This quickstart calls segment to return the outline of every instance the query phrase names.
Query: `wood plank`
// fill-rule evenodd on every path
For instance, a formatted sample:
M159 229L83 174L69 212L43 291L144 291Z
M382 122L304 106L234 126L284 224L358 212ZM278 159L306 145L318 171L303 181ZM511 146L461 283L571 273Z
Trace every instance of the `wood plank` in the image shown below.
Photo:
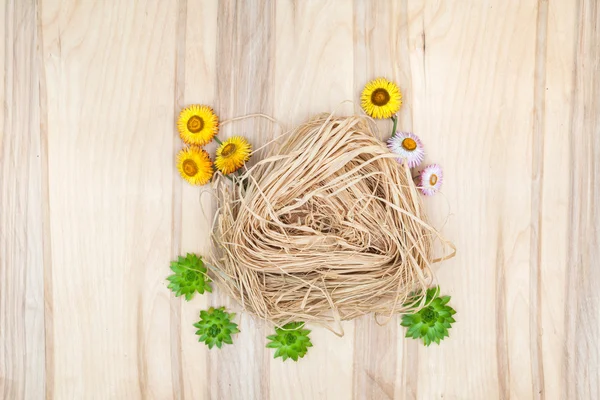
M189 0L181 2L182 12L178 27L183 33L183 39L180 34L177 45L181 56L178 60L176 115L184 107L190 104L206 104L214 107L216 102L216 63L218 3L211 0ZM209 352L218 353L218 349L208 350L204 343L199 343L193 326L199 319L200 310L207 309L211 303L210 299L213 295L207 294L203 296L197 295L192 301L174 300L181 309L181 328L180 332L181 348L181 370L183 377L183 399L211 398L211 380L216 378L208 360ZM209 186L193 187L182 181L178 173L174 170L174 187L178 192L174 197L174 207L181 207L179 218L173 217L181 225L175 230L179 245L172 257L189 252L207 254L210 248L210 241L207 233L211 229L212 219L216 206ZM173 122L174 146L174 155L183 146ZM214 155L215 144L206 147L210 154ZM213 289L218 290L213 283Z
M578 4L577 31L573 96L571 100L572 114L570 130L570 161L569 220L567 241L568 246L565 304L565 373L563 377L566 390L562 393L569 398L582 398L591 399L600 397L600 348L597 341L600 336L600 300L597 289L600 284L600 213L598 209L600 202L600 47L600 6L596 1L580 0Z
M546 60L545 64L546 84L541 88L545 98L543 114L543 164L535 180L542 185L539 236L541 247L541 261L540 265L541 283L540 293L542 301L540 313L542 326L540 333L542 346L544 381L542 395L550 399L566 398L566 382L562 375L565 369L566 309L566 290L565 279L568 267L567 258L568 246L564 243L566 235L562 233L569 225L570 183L570 146L564 141L569 135L573 109L564 105L572 103L575 53L577 34L577 2L548 2L548 22Z
M273 116L284 125L285 130L293 128L318 113L337 111L339 115L352 114L352 104L341 102L357 98L353 83L353 16L351 3L331 0L320 2L304 2L290 1L278 2L276 11L275 74L272 93L274 104ZM313 346L302 360L297 363L272 359L270 363L270 398L275 399L302 399L351 398L353 389L354 322L343 323L344 337L340 338L324 328L309 324ZM269 358L273 358L273 351L269 350Z
M435 226L444 226L443 233L457 245L458 252L455 258L441 265L437 275L444 292L452 295L452 304L458 310L457 321L449 340L442 345L419 349L417 398L460 398L466 395L470 398L530 398L532 394L532 371L529 340L530 280L529 268L530 254L532 109L534 102L534 90L537 2L426 2L409 4L409 46L412 76L413 101L413 128L423 139L427 150L426 163L437 162L444 167L446 181L442 194L425 200L426 208ZM464 379L456 379L454 371L467 371Z
M529 299L530 303L529 316L529 326L532 398L545 399L544 387L545 383L544 365L542 347L542 275L542 246L543 242L541 237L543 226L543 190L545 130L546 94L547 47L548 17L549 6L547 1L538 1L537 6L537 12L535 56L533 87L534 94L533 103L533 121L532 146L531 209L529 276Z
M355 0L353 4L354 8L354 84L353 99L355 103L354 113L364 115L359 98L361 92L367 82L381 76L396 82L401 90L404 102L399 115L399 129L412 132L411 72L406 50L408 31L408 23L394 23L406 17L407 5L400 2L390 1L367 2ZM416 356L417 342L404 342L398 318L394 317L384 327L377 324L374 316L366 316L356 320L354 343L355 348L353 386L353 397L357 399L372 398L394 398L396 389L412 390L410 376L405 379L406 385L396 387L397 382L401 381L403 370L399 350L404 350L403 354ZM381 139L386 140L392 136L392 123L388 120L381 120L377 122ZM385 320L387 316L380 316L380 320Z
M0 49L0 125L0 263L0 397L5 398L43 398L46 389L45 356L44 264L45 260L44 242L48 239L44 234L45 215L43 203L45 199L43 179L46 159L42 143L45 132L41 127L40 102L45 100L40 95L40 71L37 54L39 43L37 16L38 11L36 2L6 1L0 9L0 31L4 33Z
M275 3L265 0L258 0L250 2L239 2L227 0L218 2L215 69L216 73L214 106L222 120L229 119L254 113L272 114L273 106L273 99L271 95L274 66L272 54L274 39ZM246 314L240 312L239 305L223 293L218 292L210 296L209 303L216 307L225 306L229 309L238 311L238 323L241 334L236 335L234 346L226 346L220 351L209 351L208 358L209 380L208 386L210 398L268 398L270 379L268 371L269 355L265 345L265 326L259 321ZM264 133L269 126L263 120L248 119L221 127L219 137L223 139L235 135L246 136L255 147L265 139ZM240 379L239 370L243 370L244 378ZM207 230L204 237L208 236Z
M164 281L171 252L171 187L174 174L171 148L173 144L175 49L176 2L121 3L105 2L46 1L42 4L43 50L48 103L50 211L52 248L53 311L53 345L54 353L52 390L56 398L84 398L91 394L96 398L170 398L173 393L172 375L164 371L171 365L169 325L170 297Z

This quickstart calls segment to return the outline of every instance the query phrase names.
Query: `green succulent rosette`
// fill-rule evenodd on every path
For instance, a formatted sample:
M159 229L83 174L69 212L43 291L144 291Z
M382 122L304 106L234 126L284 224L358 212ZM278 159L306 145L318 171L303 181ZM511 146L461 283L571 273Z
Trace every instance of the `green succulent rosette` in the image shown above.
M168 288L174 292L176 296L180 296L184 295L187 301L191 300L196 292L202 294L213 291L209 283L211 281L207 275L207 270L201 257L191 253L188 253L185 258L180 256L177 261L171 262L170 268L175 273L167 278L169 282Z
M231 321L235 317L235 313L227 313L224 307L217 308L211 307L207 310L200 311L200 320L193 326L199 329L195 332L199 337L199 342L204 342L211 350L216 344L217 348L222 348L223 343L228 344L232 344L233 342L231 335L241 332L240 331L237 324Z
M297 361L305 356L309 347L313 347L309 337L310 330L306 329L303 329L305 323L299 322L291 322L280 328L276 327L274 335L266 336L271 341L265 346L268 348L272 348L276 349L274 356L274 358L281 357L285 362L288 358Z
M439 287L427 289L426 296L425 307L412 314L406 314L402 316L401 325L407 328L406 338L422 339L425 346L429 346L433 342L440 344L440 341L449 336L449 330L451 327L452 323L456 322L453 316L456 312L453 308L448 305L451 298L450 296L439 296ZM413 306L417 306L421 299L411 304Z

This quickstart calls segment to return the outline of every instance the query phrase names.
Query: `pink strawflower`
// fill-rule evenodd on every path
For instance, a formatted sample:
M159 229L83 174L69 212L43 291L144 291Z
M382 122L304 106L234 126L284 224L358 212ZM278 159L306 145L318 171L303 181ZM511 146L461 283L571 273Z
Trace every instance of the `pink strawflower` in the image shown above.
M419 188L422 193L427 196L433 195L440 190L443 182L443 172L441 167L437 164L433 164L428 166L422 170L419 176L418 182Z
M424 152L423 145L419 137L409 132L397 132L394 136L388 140L388 148L398 156L398 162L402 163L405 159L409 167L410 168L414 168L422 162L425 154Z

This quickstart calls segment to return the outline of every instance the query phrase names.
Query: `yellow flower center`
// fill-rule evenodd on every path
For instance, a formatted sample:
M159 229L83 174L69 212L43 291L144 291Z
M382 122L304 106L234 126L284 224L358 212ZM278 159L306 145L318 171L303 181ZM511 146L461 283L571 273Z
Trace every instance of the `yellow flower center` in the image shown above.
M402 146L405 150L410 151L414 151L417 147L416 141L411 138L405 138L402 142Z
M221 156L224 157L228 157L232 155L236 150L236 146L232 143L227 143L223 148L221 152Z
M194 115L188 120L187 125L188 130L193 133L197 133L201 131L204 127L204 123L203 119L198 116Z
M199 169L197 165L193 160L187 159L183 162L183 170L185 174L191 177L196 175L198 173Z
M438 179L437 175L433 174L430 176L429 183L433 186L437 183Z
M376 105L377 106L383 106L387 104L390 100L390 96L387 90L386 90L382 88L379 88L372 92L371 99L372 103Z

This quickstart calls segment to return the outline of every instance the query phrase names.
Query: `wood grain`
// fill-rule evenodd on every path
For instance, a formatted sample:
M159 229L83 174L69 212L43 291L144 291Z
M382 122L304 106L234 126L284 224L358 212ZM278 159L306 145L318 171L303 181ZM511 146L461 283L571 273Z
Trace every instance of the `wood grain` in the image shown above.
M134 3L47 2L42 4L41 21L44 47L42 60L46 79L48 131L48 168L52 262L52 293L45 294L52 298L53 364L54 379L47 390L57 398L80 398L88 393L97 398L151 397L167 398L173 395L171 374L164 373L171 365L169 318L170 298L164 287L165 259L171 259L172 152L173 139L171 133L175 107L173 102L177 3L162 2Z
M274 107L273 116L284 124L286 130L319 112L328 112L339 106L340 111L350 113L352 108L350 104L339 104L344 100L353 98L352 69L352 8L345 2L332 1L324 2L276 2L276 19L274 73ZM270 399L333 398L348 398L352 395L353 345L353 324L344 324L345 336L341 339L323 328L312 327L311 337L315 346L329 349L324 352L315 352L315 356L308 364L282 363L277 360L270 360ZM311 65L320 66L316 68L307 67Z
M38 60L39 39L38 30L38 11L36 4L28 2L8 2L1 8L0 15L4 37L0 50L2 78L0 88L2 106L0 110L0 201L0 344L0 393L3 398L42 398L46 389L45 353L44 264L47 260L44 242L49 239L44 228L46 222L43 203L48 199L43 191L45 174L46 154L42 154L45 133L40 114L40 82L42 72Z
M572 111L570 129L570 199L578 199L569 203L568 247L566 278L567 283L565 309L565 345L566 396L573 398L597 398L600 394L600 347L596 338L600 335L600 297L596 289L600 283L599 257L600 253L600 213L598 207L600 200L600 52L598 45L600 38L600 6L594 1L583 1L579 4L578 15L578 25L571 106Z
M0 161L0 399L384 399L598 399L600 392L600 225L600 5L594 0L454 1L396 0L279 0L180 0L124 2L70 0L3 0L0 9ZM427 348L405 338L397 319L381 327L369 316L345 323L343 339L320 327L311 327L314 347L300 363L274 361L264 339L272 328L250 317L221 292L184 302L170 294L165 285L169 261L184 252L206 253L210 247L208 232L217 205L208 188L194 188L181 181L172 163L182 145L173 124L180 108L192 103L212 104L222 120L254 113L270 114L287 130L319 112L361 113L358 100L363 84L381 75L400 83L404 99L398 128L415 132L425 141L428 161L442 164L446 179L442 194L424 200L431 219L458 248L457 257L438 266L437 278L459 313L449 341ZM197 343L193 326L200 310L213 305L235 308L242 332L233 345L217 352ZM246 135L257 148L282 131L274 123L254 118L223 125L221 136ZM378 121L382 139L389 137L390 121Z

